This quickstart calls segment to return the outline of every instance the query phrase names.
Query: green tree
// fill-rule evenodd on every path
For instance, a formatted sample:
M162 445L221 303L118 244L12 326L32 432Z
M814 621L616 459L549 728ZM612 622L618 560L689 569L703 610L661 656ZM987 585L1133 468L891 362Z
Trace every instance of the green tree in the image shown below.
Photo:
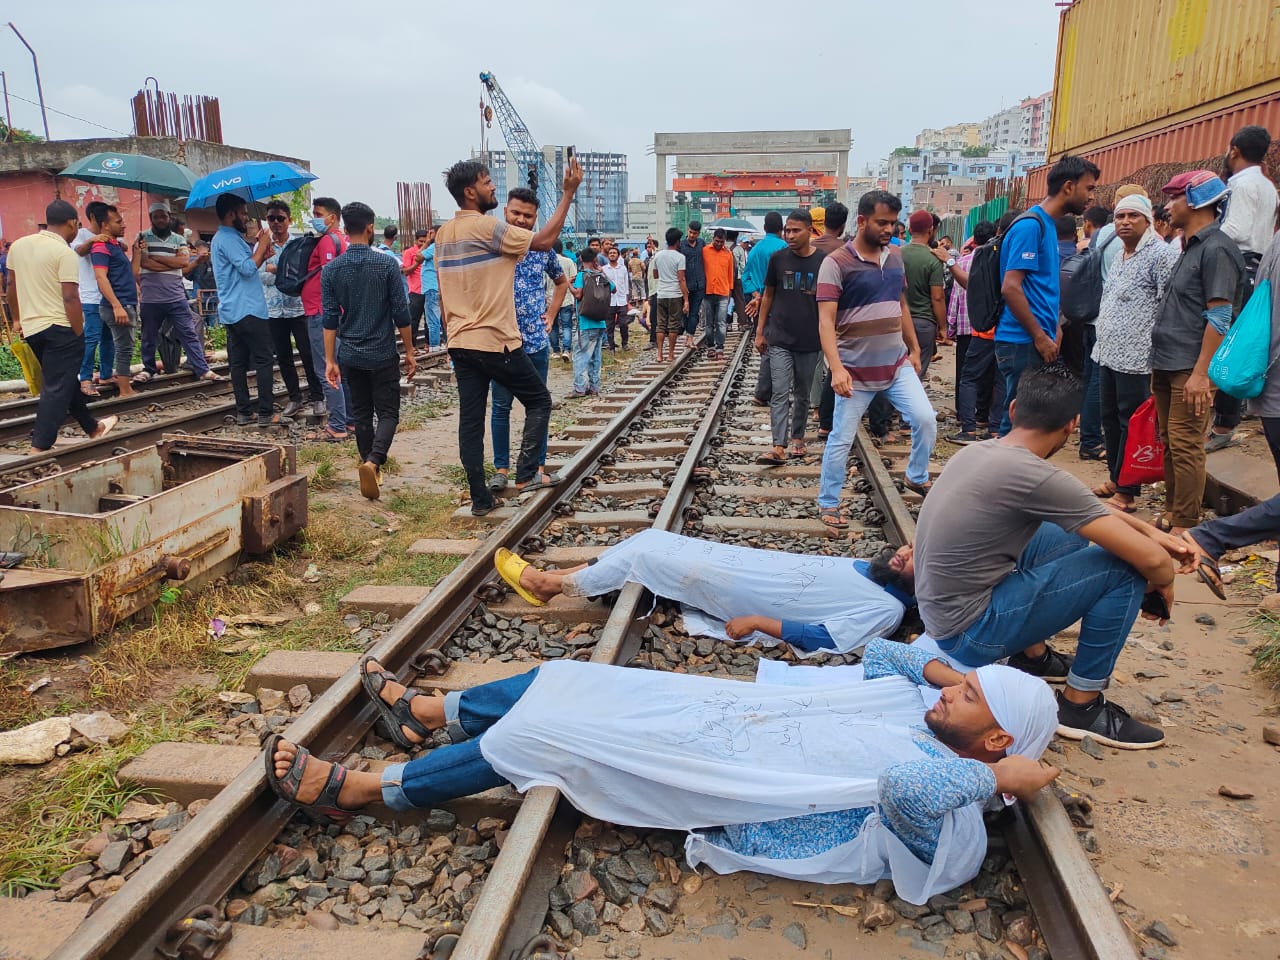
M990 145L982 144L975 146L970 146L962 148L961 153L961 157L972 158L983 158L989 156L991 148Z
M44 138L28 130L17 128L10 129L3 119L0 119L0 140L16 142L42 142Z
M285 201L289 204L292 221L296 227L303 228L307 220L311 215L312 204L311 199L311 186L305 186L288 195Z
M919 148L907 146L900 146L893 149L890 155L897 156L919 156L921 152Z

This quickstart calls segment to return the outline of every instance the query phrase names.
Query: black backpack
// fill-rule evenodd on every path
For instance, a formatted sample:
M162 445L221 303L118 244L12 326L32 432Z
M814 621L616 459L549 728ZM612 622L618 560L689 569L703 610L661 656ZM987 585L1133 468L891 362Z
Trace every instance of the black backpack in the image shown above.
M579 315L594 320L604 320L608 318L611 298L611 284L601 271L583 271L582 295L579 304Z
M1066 320L1073 323L1090 323L1099 316L1103 292L1103 250L1117 238L1114 233L1100 246L1091 246L1065 260L1060 266L1060 311Z
M1032 219L1037 223L1040 233L1038 243L1043 239L1044 226L1039 216L1031 212L1027 212L1017 218L1005 233L988 242L975 252L970 267L966 303L971 329L979 334L989 332L997 326L1004 307L1004 300L1001 292L1003 275L1000 265L1000 252L1003 239L1016 224L1026 219Z
M307 270L311 257L321 240L330 235L317 235L312 232L289 240L279 254L276 265L275 286L280 293L293 297L300 296L304 285L319 272L323 264L313 269Z

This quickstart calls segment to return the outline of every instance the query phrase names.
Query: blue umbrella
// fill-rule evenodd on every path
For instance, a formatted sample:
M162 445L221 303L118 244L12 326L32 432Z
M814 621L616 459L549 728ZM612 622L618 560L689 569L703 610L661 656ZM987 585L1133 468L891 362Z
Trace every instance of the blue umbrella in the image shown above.
M186 208L212 208L220 194L231 193L249 202L263 200L277 195L293 192L317 179L317 175L295 164L284 161L244 161L212 172L199 178L193 186L186 202Z

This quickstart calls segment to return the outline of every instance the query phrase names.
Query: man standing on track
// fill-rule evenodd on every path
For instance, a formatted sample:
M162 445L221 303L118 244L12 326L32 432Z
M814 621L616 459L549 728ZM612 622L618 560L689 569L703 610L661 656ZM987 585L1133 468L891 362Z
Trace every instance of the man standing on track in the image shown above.
M156 351L162 328L167 324L176 332L196 378L210 381L223 381L223 377L211 371L205 357L203 343L199 340L183 282L183 269L189 264L189 248L183 234L172 229L169 203L160 200L150 206L150 229L139 235L145 253L134 258L133 271L140 289L141 339L141 358L144 369L134 379L134 383L144 383L156 376Z
M426 314L426 301L423 277L424 249L429 245L429 233L427 229L420 228L415 231L415 242L404 249L400 259L402 274L406 277L412 336L415 344L419 341L419 327ZM432 339L430 322L428 321L425 339L430 344Z
M712 357L723 360L726 334L728 305L733 290L734 264L732 253L726 246L726 230L715 229L711 246L704 246L702 251L703 269L706 287L706 332L703 343L707 346Z
M610 246L607 253L607 263L602 270L611 283L610 307L607 319L607 338L606 349L612 352L619 348L615 338L615 331L620 331L621 347L624 351L628 349L629 323L628 309L631 277L628 267L620 261L620 250L615 246Z
M787 247L782 237L783 223L781 214L771 210L764 218L764 237L753 246L747 258L746 268L743 277L743 289L746 300L745 312L748 317L756 318L762 301L765 275L768 263L774 253ZM765 406L769 404L771 385L771 373L768 368L768 357L767 352L761 359L756 385L753 394L753 402L758 406Z
M347 243L339 228L341 207L336 199L329 197L314 198L311 218L307 224L320 238L308 262L310 277L303 286L301 298L307 317L309 337L312 345L313 359L317 370L323 369L325 364L324 341L324 326L322 313L321 268L345 251ZM347 440L349 433L348 391L344 388L335 388L326 380L323 386L328 419L318 432L317 439L329 441Z
M45 210L46 230L14 240L8 252L6 298L9 315L42 366L43 380L29 454L36 455L52 448L64 419L70 411L87 435L95 440L106 435L119 419L113 416L98 421L88 409L86 397L80 392L77 372L84 358L83 315L80 305L79 268L76 255L68 245L78 232L78 213L67 201L55 200Z
M516 476L516 491L551 485L555 481L540 471L538 460L552 405L550 393L523 349L512 292L517 261L530 250L548 251L559 234L582 178L581 165L574 158L566 169L561 200L543 228L535 233L483 215L497 207L496 188L485 165L475 160L460 161L446 172L446 185L459 208L458 214L437 231L437 273L460 403L459 454L468 479L473 515L485 516L500 504L486 485L484 458L484 416L491 382L501 383L525 406L526 416Z
M548 376L551 346L548 335L551 323L564 299L569 283L554 252L529 250L516 264L514 290L516 316L522 339L522 347L545 385ZM495 474L489 485L491 491L498 493L508 486L510 462L510 414L514 396L500 382L492 386L491 427ZM539 202L537 194L529 188L517 187L509 191L504 216L507 224L529 230L536 224ZM538 458L538 468L545 466L547 435L544 431ZM547 282L552 282L554 292L549 305L547 294Z
M767 268L764 291L755 337L756 350L769 357L772 380L771 395L771 416L772 450L757 459L757 463L766 466L781 466L788 458L787 442L791 442L790 456L800 459L806 455L805 434L813 375L821 354L816 293L819 270L825 255L813 245L810 217L807 211L796 209L788 217L783 230L787 248L773 253Z
M682 240L679 249L686 259L686 281L689 297L689 308L686 314L684 328L686 336L686 345L692 349L701 316L702 308L706 293L706 281L702 255L707 243L700 238L702 226L701 221L691 220L688 225L686 239Z
M323 408L323 388L315 367L306 317L300 297L283 295L275 286L275 273L280 253L289 240L290 207L280 199L268 202L266 212L273 253L259 271L268 308L268 319L276 362L290 399L281 414L283 420L297 415L303 408L302 396L294 359L294 343L301 359L308 386L309 400L314 408Z
M923 495L929 490L929 461L936 437L936 417L919 377L919 347L906 301L904 273L900 251L889 243L902 204L897 196L878 189L863 195L858 206L858 229L853 239L822 261L817 293L822 348L831 372L835 401L833 427L824 451L818 501L820 520L833 530L847 530L848 524L839 507L846 476L849 452L863 416L873 397L882 390L912 426L912 445L905 478L907 487Z
M686 258L680 251L680 230L674 227L668 229L666 235L667 249L652 256L650 262L656 295L656 310L653 321L656 337L658 363L674 361L677 342L689 304L689 295L686 278L687 274Z
M243 426L252 423L255 407L248 388L247 373L250 366L256 371L257 424L268 427L279 420L273 413L273 356L271 335L267 319L268 309L257 271L273 253L270 231L261 231L255 247L251 247L245 237L248 227L245 219L246 201L232 194L220 194L214 209L221 224L212 241L211 262L219 294L219 318L227 332L227 348L231 380L237 409L236 424Z

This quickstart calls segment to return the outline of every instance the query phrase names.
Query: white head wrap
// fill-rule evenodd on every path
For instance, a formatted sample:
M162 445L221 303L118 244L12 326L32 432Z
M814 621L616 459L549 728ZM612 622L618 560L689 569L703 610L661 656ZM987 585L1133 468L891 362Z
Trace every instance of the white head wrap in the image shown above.
M1114 210L1115 214L1126 209L1138 212L1147 219L1149 223L1154 221L1153 208L1150 200L1146 195L1132 194L1121 199L1117 202Z
M1038 760L1055 734L1058 723L1057 705L1053 692L1043 680L1013 668L1000 665L988 665L977 668L976 675L986 701L997 724L1014 738L1014 743L1006 752Z

